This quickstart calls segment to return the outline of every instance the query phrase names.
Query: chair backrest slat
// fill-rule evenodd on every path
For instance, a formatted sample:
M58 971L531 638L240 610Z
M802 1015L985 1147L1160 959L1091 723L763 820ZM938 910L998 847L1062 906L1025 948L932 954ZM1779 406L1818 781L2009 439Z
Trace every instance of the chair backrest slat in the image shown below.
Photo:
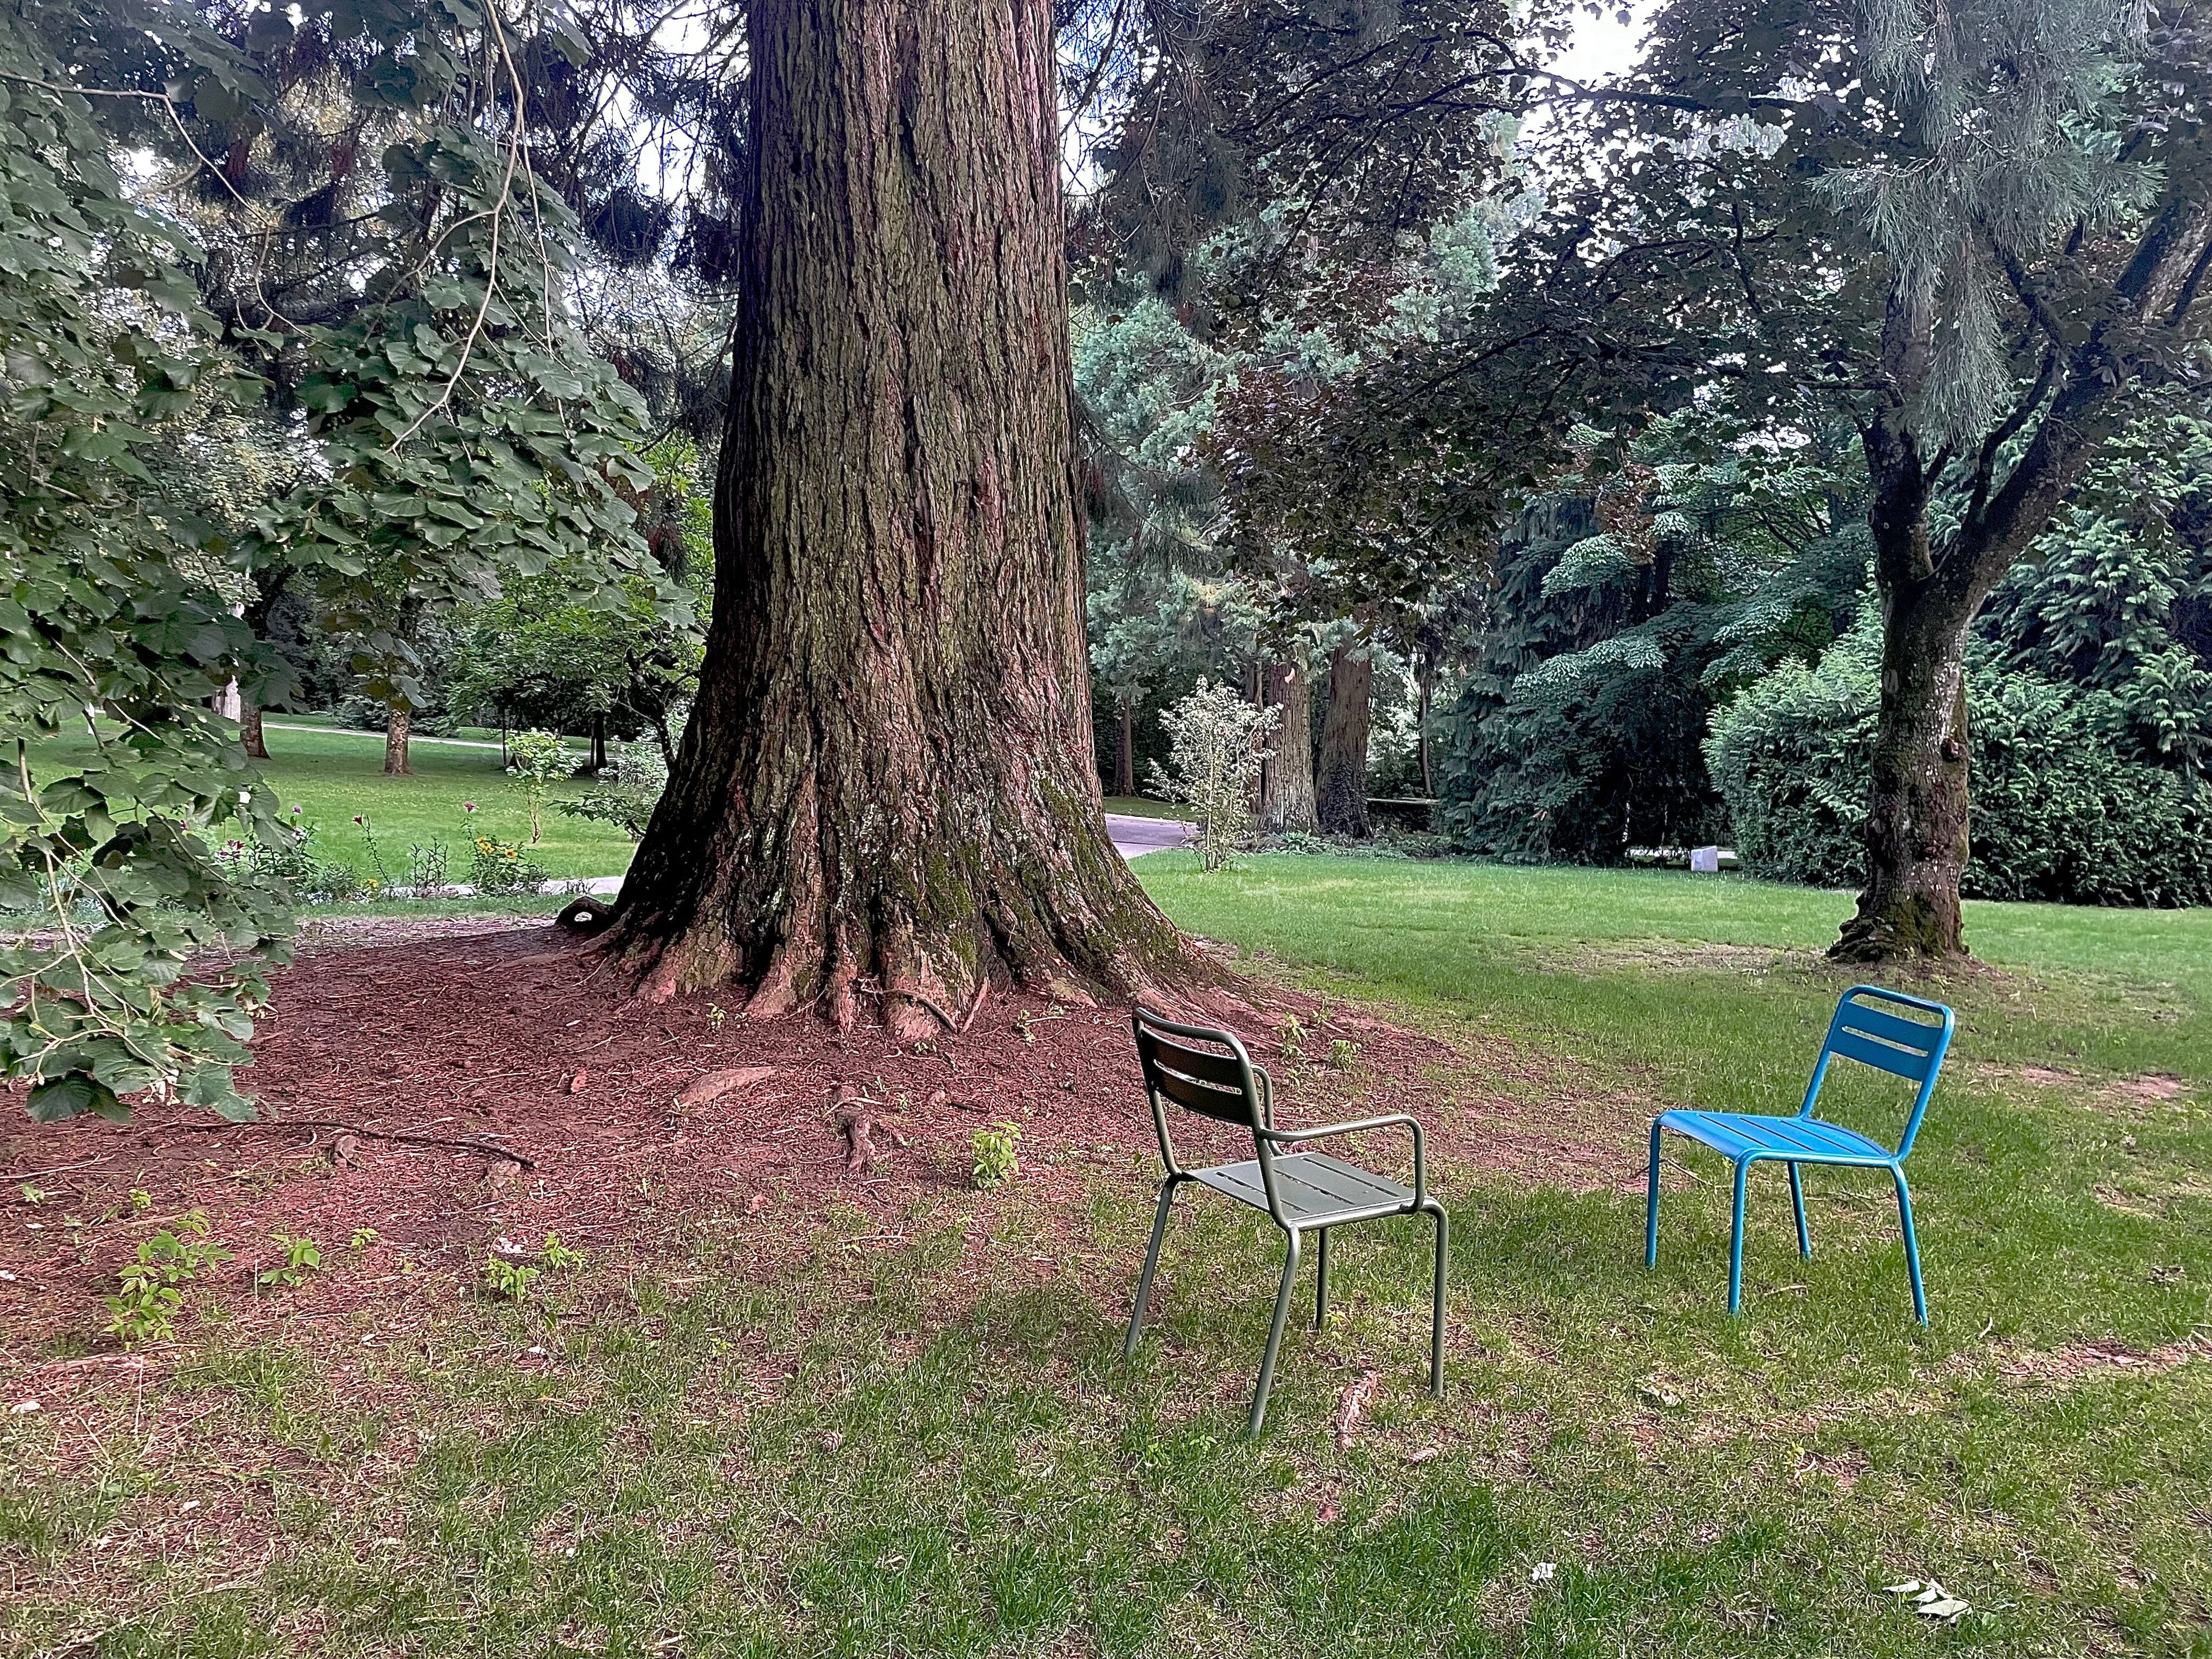
M1836 1022L1838 1027L1878 1039L1923 1060L1942 1045L1942 1030L1941 1024L1910 1020L1847 999L1841 1007Z
M1828 1050L1917 1084L1927 1076L1929 1061L1929 1053L1905 1049L1876 1040L1845 1027L1832 1032L1826 1044Z
M1839 1000L1801 1111L1802 1116L1812 1117L1832 1057L1840 1055L1917 1085L1917 1092L1895 1154L1901 1159L1911 1149L1950 1042L1954 1024L1952 1011L1940 1004L1863 984L1847 990ZM1917 1020L1873 1005L1880 1002L1934 1018Z
M1253 1064L1240 1041L1230 1031L1176 1024L1139 1008L1132 1014L1134 1036L1164 1158L1171 1174L1180 1170L1162 1103L1168 1102L1206 1117L1251 1131L1262 1176L1273 1203L1272 1150L1259 1131L1267 1127L1267 1074Z
M1152 1088L1182 1107L1216 1120L1249 1127L1252 1115L1242 1087L1227 1087L1190 1074L1183 1061L1188 1057L1179 1052L1152 1057L1146 1072Z

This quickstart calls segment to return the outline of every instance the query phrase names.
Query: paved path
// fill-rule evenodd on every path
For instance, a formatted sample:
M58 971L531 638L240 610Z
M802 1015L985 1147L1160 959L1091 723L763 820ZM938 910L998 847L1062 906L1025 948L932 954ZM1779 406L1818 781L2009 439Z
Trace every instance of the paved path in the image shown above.
M1183 846L1189 827L1177 821L1109 813L1105 814L1113 843L1126 860ZM582 879L562 878L548 884L547 891L563 891L577 886L593 896L610 896L618 892L624 878L619 875ZM463 884L444 890L458 896L468 896L473 890Z
M1175 848L1185 844L1190 827L1176 820L1110 813L1105 814L1112 842L1126 860L1158 851Z

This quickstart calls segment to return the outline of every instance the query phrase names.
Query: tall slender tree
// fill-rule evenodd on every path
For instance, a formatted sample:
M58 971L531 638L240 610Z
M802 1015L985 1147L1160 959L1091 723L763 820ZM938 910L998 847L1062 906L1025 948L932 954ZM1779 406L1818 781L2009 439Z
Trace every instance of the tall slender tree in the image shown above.
M755 0L748 18L751 87L739 241L736 361L715 502L716 601L697 704L672 780L627 882L612 940L654 997L735 981L750 988L748 1013L772 1017L820 1002L844 1026L872 992L902 1037L956 1022L1000 978L1070 996L1133 993L1203 970L1194 952L1146 897L1108 841L1093 760L1073 449L1052 6L1044 0Z

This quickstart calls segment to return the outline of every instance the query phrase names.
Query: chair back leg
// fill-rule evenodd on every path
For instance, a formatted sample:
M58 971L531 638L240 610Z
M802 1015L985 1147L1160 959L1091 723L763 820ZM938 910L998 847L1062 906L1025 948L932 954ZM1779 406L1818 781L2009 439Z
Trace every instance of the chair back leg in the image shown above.
M1811 1253L1799 1164L1794 1161L1788 1164L1788 1169L1797 1236L1802 1258L1809 1260Z
M1134 1308L1125 1342L1124 1358L1132 1358L1141 1335L1152 1289L1177 1182L1171 1178L1162 1183L1149 1249L1136 1291Z
M1658 1216L1660 1199L1660 1125L1655 1118L1650 1133L1650 1152L1648 1177L1646 1237L1646 1268L1656 1267Z
M1436 1231L1432 1312L1431 1362L1430 1382L1431 1394L1440 1398L1443 1393L1443 1372L1446 1271L1449 1221L1444 1209L1439 1205L1433 1209Z
M1325 1227L1317 1229L1317 1261L1318 1279L1316 1305L1315 1330L1318 1332L1324 1330L1328 1304L1329 1268L1330 1263L1329 1230Z
M1261 1431L1278 1355L1285 1329L1301 1254L1299 1233L1295 1230L1286 1230L1287 1244L1284 1273L1275 1304L1269 1336L1259 1376L1249 1425L1249 1434L1255 1439Z
M1748 1161L1739 1161L1735 1169L1729 1296L1729 1312L1732 1316L1739 1313L1741 1297L1742 1257L1744 1241L1747 1179L1749 1167Z
M1908 1187L1902 1168L1893 1166L1902 1231L1916 1317L1920 1325L1927 1326L1929 1320Z

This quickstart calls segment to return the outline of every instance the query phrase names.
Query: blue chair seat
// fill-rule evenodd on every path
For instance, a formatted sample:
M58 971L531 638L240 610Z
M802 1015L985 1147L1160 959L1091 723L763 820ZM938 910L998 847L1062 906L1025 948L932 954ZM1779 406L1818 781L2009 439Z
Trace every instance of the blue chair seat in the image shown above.
M1894 1152L1852 1130L1819 1120L1795 1117L1673 1109L1659 1115L1659 1125L1698 1140L1733 1159L1801 1161L1887 1168L1897 1161Z
M1732 1316L1741 1308L1747 1175L1753 1164L1765 1160L1787 1165L1799 1250L1808 1259L1812 1252L1799 1166L1818 1164L1886 1170L1893 1180L1915 1314L1924 1326L1928 1313L1905 1165L1954 1031L1954 1013L1941 1004L1861 984L1840 997L1798 1114L1790 1116L1677 1109L1662 1113L1652 1121L1647 1182L1646 1266L1656 1266L1662 1130L1679 1133L1718 1152L1735 1164L1728 1309ZM1832 1063L1841 1058L1906 1080L1916 1089L1899 1144L1894 1149L1816 1115L1820 1094Z

